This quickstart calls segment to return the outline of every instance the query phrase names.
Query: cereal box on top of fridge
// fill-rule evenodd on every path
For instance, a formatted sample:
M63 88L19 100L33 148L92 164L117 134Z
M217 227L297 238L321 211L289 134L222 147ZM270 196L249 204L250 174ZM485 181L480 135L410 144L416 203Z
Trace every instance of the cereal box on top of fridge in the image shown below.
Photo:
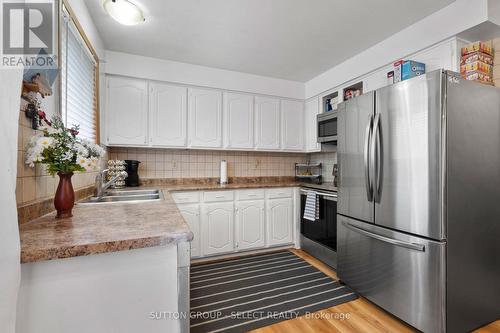
M417 76L421 75L425 73L425 64L423 63L418 62L410 60L408 60L403 63L401 67L401 80L403 81L411 78Z
M396 83L401 81L402 80L401 73L401 65L406 61L402 59L397 61L393 64L394 70L393 82Z
M493 66L483 62L479 61L474 61L476 62L471 62L460 66L460 71L462 74L467 73L472 71L476 71L483 72L483 73L491 75L493 71Z
M490 85L493 85L493 80L491 75L481 72L476 71L472 71L461 75L467 80L476 81L482 83Z
M494 61L494 57L491 55L482 52L476 51L478 52L473 52L465 55L461 57L461 65L463 65L477 61L480 61L487 64L492 65L493 65Z
M465 46L461 49L461 55L463 56L473 52L481 52L485 53L489 55L493 55L493 51L492 42L490 41L483 42L481 41L476 41L476 42L469 44Z

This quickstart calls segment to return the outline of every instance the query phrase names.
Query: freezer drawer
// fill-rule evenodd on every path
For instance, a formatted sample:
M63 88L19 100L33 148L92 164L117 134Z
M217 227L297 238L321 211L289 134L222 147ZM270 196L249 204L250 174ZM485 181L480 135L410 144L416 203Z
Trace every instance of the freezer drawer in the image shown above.
M357 292L371 301L418 329L427 333L444 332L445 326L445 243L433 241L408 235L338 215L338 257L337 272L340 279Z

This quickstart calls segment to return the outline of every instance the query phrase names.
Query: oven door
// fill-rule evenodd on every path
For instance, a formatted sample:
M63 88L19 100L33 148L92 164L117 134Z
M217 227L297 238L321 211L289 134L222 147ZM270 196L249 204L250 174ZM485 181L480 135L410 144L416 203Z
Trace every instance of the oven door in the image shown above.
M319 197L319 218L315 221L307 220L303 218L307 193L310 190L301 189L301 248L313 256L334 268L336 267L337 233L337 195L334 193L324 193L315 191Z

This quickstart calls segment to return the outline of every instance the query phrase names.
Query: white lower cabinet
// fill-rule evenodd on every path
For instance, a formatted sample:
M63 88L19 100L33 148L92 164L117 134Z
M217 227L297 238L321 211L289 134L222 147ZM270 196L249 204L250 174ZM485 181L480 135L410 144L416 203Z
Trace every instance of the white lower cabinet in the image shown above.
M172 196L194 236L191 246L191 257L200 258L243 251L263 249L267 247L289 245L294 242L294 232L296 224L294 213L294 188L274 188L266 189L260 188L240 190L232 190L173 192Z
M201 221L202 239L202 251L203 255L211 255L227 253L234 251L234 202L218 202L216 203L206 203L202 205L202 217Z
M264 200L255 200L251 201L240 201L236 203L236 246L237 250L244 250L262 248L265 246L265 204Z
M293 242L293 225L292 221L294 220L293 213L293 198L284 198L282 199L269 199L267 202L266 220L267 224L267 245L272 246L288 244Z
M201 242L200 235L201 237L200 222L200 204L179 204L178 207L182 215L186 221L194 236L191 242L191 257L201 257Z

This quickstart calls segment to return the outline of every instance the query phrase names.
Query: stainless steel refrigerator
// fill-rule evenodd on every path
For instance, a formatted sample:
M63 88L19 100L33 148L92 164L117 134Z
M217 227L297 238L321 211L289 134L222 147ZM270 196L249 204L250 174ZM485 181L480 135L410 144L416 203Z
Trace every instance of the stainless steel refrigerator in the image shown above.
M338 105L338 151L339 173L338 200L338 276L346 284L363 296L423 332L467 332L500 318L500 89L465 80L455 73L439 70L368 93Z

